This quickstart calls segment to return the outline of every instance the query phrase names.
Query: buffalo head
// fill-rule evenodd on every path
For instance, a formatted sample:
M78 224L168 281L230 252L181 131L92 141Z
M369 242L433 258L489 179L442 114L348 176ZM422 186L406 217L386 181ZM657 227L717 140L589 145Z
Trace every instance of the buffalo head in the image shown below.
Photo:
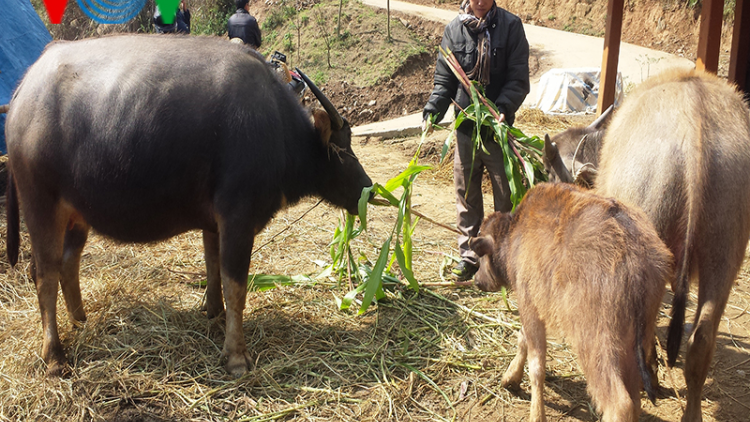
M613 107L611 105L604 113L587 127L576 127L570 128L550 138L546 135L543 161L550 182L574 183L586 187L593 187L597 172L600 146L608 123L612 115Z
M315 128L318 133L323 144L327 150L328 162L322 176L322 182L320 196L331 203L344 208L351 214L356 215L358 211L358 203L363 189L372 185L372 181L364 170L351 147L351 129L348 121L341 116L331 102L309 78L297 68L296 70L322 105L325 111L318 109L312 112Z

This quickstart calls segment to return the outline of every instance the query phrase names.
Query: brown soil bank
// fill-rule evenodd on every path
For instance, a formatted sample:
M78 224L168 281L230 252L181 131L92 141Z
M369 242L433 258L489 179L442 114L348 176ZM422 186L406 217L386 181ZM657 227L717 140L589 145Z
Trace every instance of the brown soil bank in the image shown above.
M667 52L695 60L698 41L701 7L701 0L678 1L674 0L629 0L625 2L622 35L622 41ZM603 37L606 29L607 0L496 0L499 6L518 15L525 23L594 36ZM728 51L731 44L732 27L734 22L734 0L727 0L725 6L719 74L726 77L728 62ZM406 0L410 2L436 6L448 9L458 9L461 0L453 0L442 2L438 0Z

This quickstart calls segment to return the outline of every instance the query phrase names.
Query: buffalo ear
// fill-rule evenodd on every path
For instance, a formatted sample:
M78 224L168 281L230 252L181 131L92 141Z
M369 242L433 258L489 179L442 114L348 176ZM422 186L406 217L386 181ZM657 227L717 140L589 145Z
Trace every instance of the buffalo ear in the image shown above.
M470 248L480 257L487 255L492 253L494 249L494 241L491 237L487 236L479 236L481 237L470 238L469 243Z
M559 152L556 143L552 142L548 134L545 134L544 151L544 158L548 160L550 163L554 161L554 157L555 158L559 156Z
M314 123L314 127L319 135L322 142L325 147L328 147L331 138L332 132L332 127L331 120L328 113L324 110L316 108L312 110L312 115Z
M596 169L591 166L584 166L578 173L575 180L575 184L585 188L590 189L594 187L595 182L598 172Z
M548 135L545 135L544 149L543 156L543 161L547 171L550 176L550 181L557 180L551 177L556 176L559 181L566 183L573 183L573 177L570 172L564 164L562 158L559 153L556 143L551 141Z

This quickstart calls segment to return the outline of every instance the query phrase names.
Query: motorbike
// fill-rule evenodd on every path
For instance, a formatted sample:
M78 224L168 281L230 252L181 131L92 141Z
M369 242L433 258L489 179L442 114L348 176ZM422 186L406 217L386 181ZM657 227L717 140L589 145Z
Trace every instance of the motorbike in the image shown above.
M275 50L268 61L269 66L275 71L276 71L282 81L287 83L295 94L299 96L300 99L304 97L304 94L307 88L306 84L300 75L295 71L289 69L286 63L286 55Z

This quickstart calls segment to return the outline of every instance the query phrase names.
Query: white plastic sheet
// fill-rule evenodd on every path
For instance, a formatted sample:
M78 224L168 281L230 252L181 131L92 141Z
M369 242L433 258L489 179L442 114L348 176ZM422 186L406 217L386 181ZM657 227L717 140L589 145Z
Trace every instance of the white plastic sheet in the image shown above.
M580 68L552 69L544 74L539 81L535 106L548 114L588 114L596 112L598 98L600 74L600 68L595 67L591 68ZM618 72L616 83L615 105L618 106L622 98L622 75Z

